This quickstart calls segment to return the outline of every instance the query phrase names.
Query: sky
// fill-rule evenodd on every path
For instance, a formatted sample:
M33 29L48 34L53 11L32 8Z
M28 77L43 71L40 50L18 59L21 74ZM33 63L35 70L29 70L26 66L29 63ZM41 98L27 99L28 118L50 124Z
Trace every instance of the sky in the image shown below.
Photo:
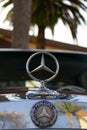
M55 24L54 33L54 37L52 34L50 29L48 28L46 28L45 33L45 38L50 39L57 41L71 44L76 45L78 45L83 47L87 47L87 16L87 12L82 12L86 20L86 25L84 24L83 24L79 26L78 25L77 36L78 41L74 40L73 40L70 30L66 25L65 27L60 19L56 25ZM0 28L9 29L10 27L8 22L3 23L3 19L4 20L6 15L6 11L2 11L4 12L2 14L1 10L0 11L1 12L0 15ZM34 29L30 31L30 35L35 34L33 35L37 36L37 32L38 32L37 26L36 25ZM1 6L3 5L0 5L0 9L1 9ZM10 6L9 9L11 8Z
M55 29L54 33L54 37L53 38L50 30L51 29L47 29L47 31L46 38L50 38L54 40L59 41L66 43L77 45L84 47L87 47L87 12L82 12L86 21L86 24L82 23L82 24L78 26L77 33L77 39L79 40L75 41L77 40L73 40L71 33L69 28L63 25L62 21L60 19L59 21L56 25L54 31Z

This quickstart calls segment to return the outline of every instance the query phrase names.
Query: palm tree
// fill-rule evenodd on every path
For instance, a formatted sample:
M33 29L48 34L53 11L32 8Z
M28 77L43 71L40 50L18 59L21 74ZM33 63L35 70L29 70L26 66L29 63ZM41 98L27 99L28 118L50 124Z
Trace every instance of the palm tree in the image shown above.
M53 33L54 31L54 27L55 25L58 21L60 19L63 21L64 25L68 25L71 31L73 38L75 39L77 38L76 33L77 35L77 29L78 25L82 23L83 21L85 24L85 20L83 16L80 11L80 9L84 10L85 12L87 9L87 8L85 4L82 2L87 2L87 0L66 0L68 1L64 0L42 0L44 1L38 0L32 0L32 4L31 17L31 24L33 27L36 23L38 26L38 30L39 28L37 40L38 45L37 43L37 48L41 48L44 49L45 47L45 40L44 35L45 29L46 27L50 27ZM12 3L12 0L10 0L4 4L3 7L7 7L8 5ZM7 18L8 17L9 19L10 14L13 14L11 13L12 9L9 14L8 12ZM1 1L2 1L4 0L0 0Z
M57 110L64 114L66 114L68 120L70 124L70 127L73 128L74 128L73 116L74 116L78 119L81 119L87 123L87 120L83 117L85 113L86 117L87 116L87 112L84 112L84 109L87 109L85 107L76 105L75 103L71 102L63 102L61 103L57 102L56 101L55 106L59 109Z
M45 1L37 0L33 0L32 10L32 14L31 23L34 24L32 25L37 24L39 28L38 39L38 45L37 43L38 47L36 48L44 48L45 46L44 32L46 27L50 27L53 33L54 31L54 27L56 23L57 23L60 18L66 26L67 25L68 25L71 31L73 38L76 38L77 31L77 27L81 22L80 20L84 21L85 23L85 21L79 10L80 8L84 10L86 9L86 6L80 1L82 0L67 0L67 2L64 0L43 0Z
M33 0L26 0L28 1L24 0L13 0L14 5L13 12L13 25L14 29L13 34L13 42L12 46L15 48L20 48L20 47L24 49L27 49L28 48L29 38L28 34L30 22L30 16L31 12L30 14L31 8L31 1Z
M30 21L31 9L32 0L26 0L28 1L24 0L20 0L22 1L16 0L9 0L5 2L4 0L4 4L3 6L6 7L13 3L14 7L14 8L11 9L7 15L9 21L10 19L13 24L14 29L12 37L13 42L12 43L12 47L15 48L20 48L20 47L24 49L28 48L29 46L28 47L29 40L29 36L28 34ZM1 0L2 1L3 3L3 0ZM12 16L14 17L11 17Z

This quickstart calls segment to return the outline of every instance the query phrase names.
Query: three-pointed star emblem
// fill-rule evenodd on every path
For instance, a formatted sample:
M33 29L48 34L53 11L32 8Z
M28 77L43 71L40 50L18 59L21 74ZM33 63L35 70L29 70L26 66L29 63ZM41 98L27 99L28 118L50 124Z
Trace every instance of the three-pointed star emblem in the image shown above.
M44 70L53 74L56 72L53 71L45 65L44 54L42 54L41 60L41 64L33 70L32 69L31 73L36 72L40 70Z
M39 118L44 117L50 118L50 116L47 112L45 107L43 107L42 111L39 116Z

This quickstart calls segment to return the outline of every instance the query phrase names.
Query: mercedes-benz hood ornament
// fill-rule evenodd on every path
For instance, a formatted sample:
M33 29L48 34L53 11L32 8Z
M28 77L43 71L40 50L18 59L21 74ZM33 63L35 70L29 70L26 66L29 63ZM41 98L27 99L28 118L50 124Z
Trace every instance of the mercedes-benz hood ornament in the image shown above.
M49 89L45 87L45 82L46 82L50 81L56 77L59 71L59 65L58 61L55 56L50 53L41 51L42 52L37 52L30 56L28 60L27 59L26 68L28 74L32 79L40 82L40 86L39 89L38 89L35 91L30 91L26 93L27 97L27 98L31 99L30 98L36 99L41 98L49 98L47 99L52 98L57 98L58 94L57 92ZM53 63L54 65L55 63L55 70L52 70L52 66L50 65L49 67L49 64L52 64L50 63L48 63L46 59L47 57L51 59ZM36 56L38 60L38 56L40 59L40 60L37 66L36 67L36 63L39 61L36 61ZM33 67L34 65L34 67L35 68L31 69L31 64L32 60L34 63ZM42 73L42 76L38 78L38 71L41 76ZM45 74L48 73L48 77L46 75L46 78L43 72L45 72ZM50 75L52 76L49 77L49 75ZM44 80L43 78L44 76Z

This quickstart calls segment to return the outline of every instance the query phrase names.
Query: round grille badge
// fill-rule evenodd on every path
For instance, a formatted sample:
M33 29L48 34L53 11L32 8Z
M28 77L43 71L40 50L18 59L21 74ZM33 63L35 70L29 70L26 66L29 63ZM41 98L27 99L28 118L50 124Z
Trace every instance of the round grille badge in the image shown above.
M31 113L31 118L35 125L36 125L42 128L48 127L52 126L55 122L57 118L57 114L58 114L55 106L51 103L45 100L38 102L33 106L30 115Z

